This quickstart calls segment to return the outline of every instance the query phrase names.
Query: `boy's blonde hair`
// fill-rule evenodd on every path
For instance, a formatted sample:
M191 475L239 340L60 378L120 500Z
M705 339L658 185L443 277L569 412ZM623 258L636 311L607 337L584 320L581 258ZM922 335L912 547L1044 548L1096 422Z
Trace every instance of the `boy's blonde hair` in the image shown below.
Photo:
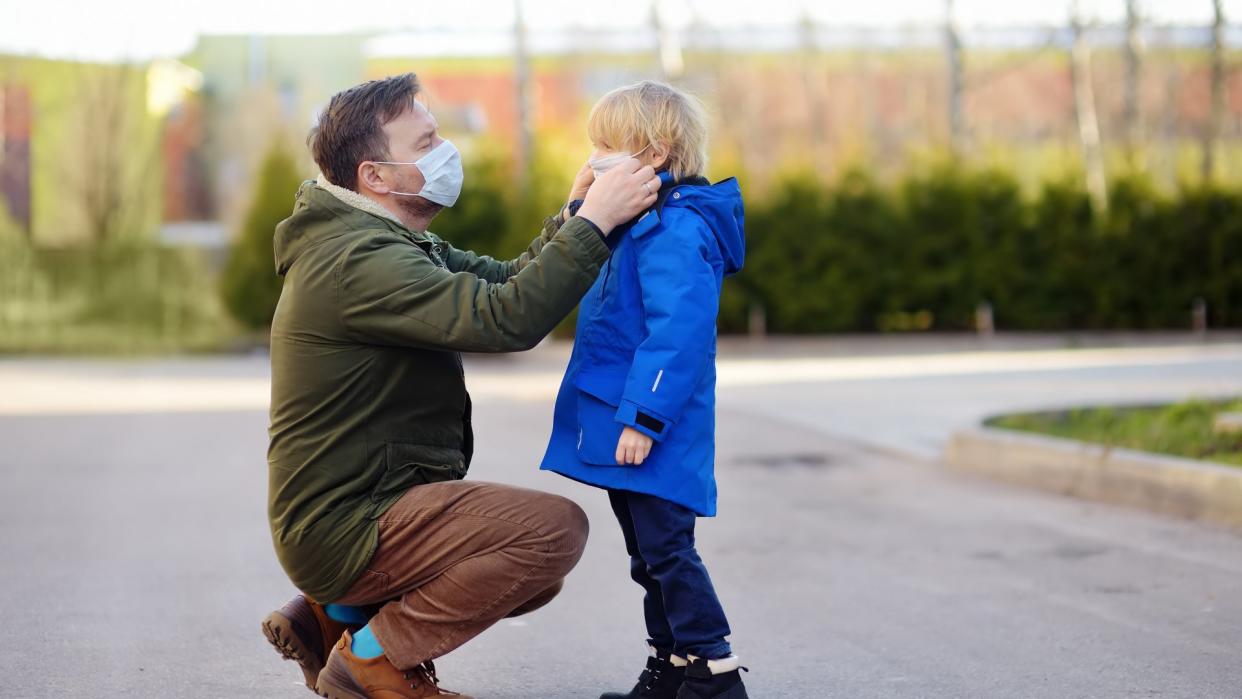
M707 164L707 121L703 107L698 99L667 84L651 81L641 82L614 89L603 96L593 107L588 118L587 133L592 142L611 150L628 150L636 152L645 146L663 143L670 149L663 169L667 169L675 180L703 175Z

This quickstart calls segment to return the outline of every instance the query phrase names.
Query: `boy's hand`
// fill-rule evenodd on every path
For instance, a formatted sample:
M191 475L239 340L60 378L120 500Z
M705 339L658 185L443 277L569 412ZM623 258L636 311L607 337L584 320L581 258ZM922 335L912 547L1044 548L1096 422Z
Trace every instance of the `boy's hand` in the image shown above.
M616 460L619 465L641 465L650 452L653 441L650 437L630 427L625 427L618 442L616 454Z

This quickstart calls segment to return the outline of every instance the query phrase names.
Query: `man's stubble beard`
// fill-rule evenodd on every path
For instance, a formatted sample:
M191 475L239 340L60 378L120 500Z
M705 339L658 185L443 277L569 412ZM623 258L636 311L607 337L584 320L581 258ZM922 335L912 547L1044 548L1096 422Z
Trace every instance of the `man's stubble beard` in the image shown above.
M403 214L411 220L422 222L425 227L444 207L421 196L401 195L390 195L396 197L398 206ZM402 185L399 191L413 192L418 190L411 188L406 178L402 177L398 183Z
M420 196L409 196L399 195L396 203L405 215L416 220L425 220L429 222L445 207Z

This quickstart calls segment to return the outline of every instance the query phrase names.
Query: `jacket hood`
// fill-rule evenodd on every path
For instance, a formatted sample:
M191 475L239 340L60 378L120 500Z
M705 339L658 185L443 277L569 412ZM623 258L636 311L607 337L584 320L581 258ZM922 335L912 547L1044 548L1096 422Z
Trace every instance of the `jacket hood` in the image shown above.
M299 255L309 247L325 239L346 233L352 230L389 229L398 232L407 232L396 216L379 205L357 193L330 183L321 174L318 179L303 182L297 193L292 214L276 226L273 242L276 272L285 275Z
M706 221L716 238L724 261L726 274L734 274L743 267L745 255L744 207L739 185L734 177L709 185L705 179L674 186L664 205L668 207L691 209Z

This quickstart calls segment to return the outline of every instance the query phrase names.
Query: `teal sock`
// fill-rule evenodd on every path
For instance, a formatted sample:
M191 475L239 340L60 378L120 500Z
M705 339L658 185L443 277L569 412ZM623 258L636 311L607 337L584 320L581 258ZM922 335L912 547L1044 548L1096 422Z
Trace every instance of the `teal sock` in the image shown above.
M368 623L352 635L351 652L359 658L366 659L378 657L384 654L383 648L373 634Z
M328 604L323 607L328 617L336 621L347 624L366 624L369 620L360 607L335 604Z

